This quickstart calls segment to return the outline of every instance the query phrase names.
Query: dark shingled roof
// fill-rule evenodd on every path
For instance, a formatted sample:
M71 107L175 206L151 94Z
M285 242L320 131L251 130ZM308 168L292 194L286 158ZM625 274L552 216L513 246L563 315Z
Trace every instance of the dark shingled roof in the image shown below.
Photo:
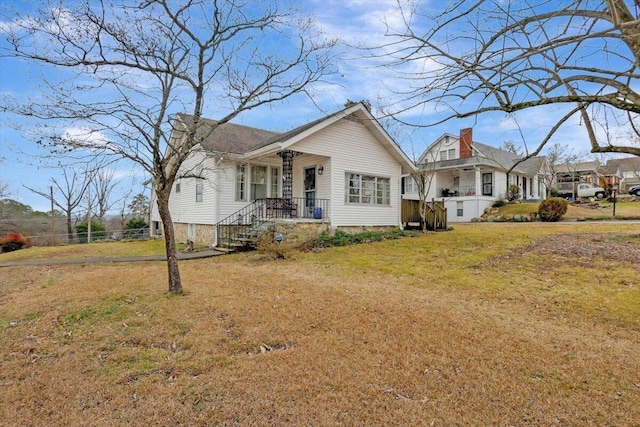
M521 157L511 152L474 141L472 145L476 154L470 157L439 161L435 164L436 168L445 168L457 166L460 167L478 165L483 165L506 170L513 166ZM531 176L536 174L540 171L545 157L533 157L519 164L514 168L514 172L520 173Z
M214 131L207 135L217 122L211 119L201 118L202 125L197 134L201 136L208 135L205 138L201 143L203 149L211 152L244 154L260 146L266 141L281 134L278 133L236 124L226 123L217 126ZM191 116L181 114L180 116L183 122L188 125L191 120Z

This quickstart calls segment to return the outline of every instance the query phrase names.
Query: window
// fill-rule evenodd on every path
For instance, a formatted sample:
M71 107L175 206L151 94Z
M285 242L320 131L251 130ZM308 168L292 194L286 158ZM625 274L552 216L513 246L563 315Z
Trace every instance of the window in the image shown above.
M202 202L203 200L203 179L197 179L195 188L196 190L196 202Z
M175 191L176 193L180 193L181 189L181 185L180 183L176 183L175 186Z
M458 217L462 217L464 215L463 208L463 202L461 201L457 201L456 204L456 209L457 215Z
M492 196L492 178L493 174L491 173L483 173L482 176L482 195L488 196Z
M270 196L274 198L279 197L280 191L280 171L277 167L272 167L271 170L271 179L270 183L271 187Z
M418 193L418 185L414 177L412 176L408 176L404 178L404 192L405 194L409 194Z
M196 178L195 193L196 191L196 202L202 202L203 200L203 185L204 179L202 178ZM198 166L195 171L195 173L197 177L201 177L202 175L202 170L203 170L202 166Z
M236 201L246 201L246 169L245 165L236 165Z
M390 179L386 178L352 173L346 173L346 190L345 201L348 203L372 204L379 205L390 205Z
M251 167L251 176L250 180L251 184L251 200L262 199L267 198L267 166L253 165Z
M454 149L449 149L448 152L448 159L451 160L455 158L456 156L456 150Z
M447 160L448 156L447 157L447 152L448 151L444 150L440 152L440 160L442 161Z

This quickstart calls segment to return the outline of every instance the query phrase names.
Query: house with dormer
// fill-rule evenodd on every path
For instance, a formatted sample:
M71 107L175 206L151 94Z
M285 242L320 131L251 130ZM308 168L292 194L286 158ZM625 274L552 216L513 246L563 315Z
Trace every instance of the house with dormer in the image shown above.
M508 197L509 186L516 186L518 190L518 198L525 200L540 200L546 196L546 188L543 177L546 172L545 157L535 157L522 161L522 157L514 153L474 141L471 128L461 129L458 135L446 133L433 142L420 157L417 163L418 169L427 177L425 189L426 199L443 202L447 210L447 221L452 223L459 222L467 222L482 215L485 209L501 199ZM418 188L412 176L406 176L403 182L403 197L409 199L418 199Z

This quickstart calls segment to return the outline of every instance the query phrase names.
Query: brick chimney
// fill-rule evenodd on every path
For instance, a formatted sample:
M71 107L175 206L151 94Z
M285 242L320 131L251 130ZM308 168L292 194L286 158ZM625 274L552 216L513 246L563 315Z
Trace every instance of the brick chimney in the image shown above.
M460 154L460 158L467 158L472 156L472 128L465 128L460 130L459 145Z

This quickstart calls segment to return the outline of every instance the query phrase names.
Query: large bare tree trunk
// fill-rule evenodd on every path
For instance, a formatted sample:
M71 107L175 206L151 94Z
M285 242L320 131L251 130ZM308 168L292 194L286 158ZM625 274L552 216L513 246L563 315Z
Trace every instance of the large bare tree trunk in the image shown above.
M161 192L157 193L157 203L160 217L162 221L165 240L166 255L168 274L169 292L178 294L183 292L178 264L177 254L173 224L169 208L169 202L170 186L168 191L164 190Z

